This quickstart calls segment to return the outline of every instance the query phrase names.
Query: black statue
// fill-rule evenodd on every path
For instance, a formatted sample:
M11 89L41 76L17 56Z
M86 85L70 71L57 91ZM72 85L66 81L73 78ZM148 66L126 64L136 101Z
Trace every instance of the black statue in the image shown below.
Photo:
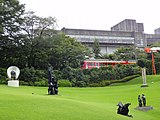
M146 106L146 98L144 94L142 94L142 96L143 106Z
M48 70L48 85L49 83L48 94L50 95L54 95L54 86L52 76L52 66L49 65Z
M15 80L16 76L16 72L15 71L11 71L11 79Z
M57 96L58 93L58 84L56 80L54 82L54 91Z
M138 97L139 107L142 107L142 100L139 94Z
M117 110L117 114L121 114L122 109L123 105L122 102L120 102L116 105L119 106Z
M48 68L48 85L49 83L48 94L51 95L55 95L56 94L57 96L58 92L58 84L54 76L52 76L52 68L50 65Z
M54 95L55 94L54 91L54 87L52 82L49 83L48 94L50 95Z
M131 115L128 115L129 109L130 108L128 108L130 104L131 106L131 103L127 103L123 105L122 102L119 102L117 106L119 106L117 110L117 114L119 114L131 117Z

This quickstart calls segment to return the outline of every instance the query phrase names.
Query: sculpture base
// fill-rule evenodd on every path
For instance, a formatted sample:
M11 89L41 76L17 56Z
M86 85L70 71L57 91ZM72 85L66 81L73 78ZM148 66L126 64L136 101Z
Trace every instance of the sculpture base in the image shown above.
M19 81L17 80L9 80L8 82L8 86L15 87L19 87Z
M140 86L142 87L148 87L148 85L147 84L143 84L143 85Z
M145 111L152 110L154 108L151 106L145 106L141 107L137 106L139 107L134 108L138 110Z

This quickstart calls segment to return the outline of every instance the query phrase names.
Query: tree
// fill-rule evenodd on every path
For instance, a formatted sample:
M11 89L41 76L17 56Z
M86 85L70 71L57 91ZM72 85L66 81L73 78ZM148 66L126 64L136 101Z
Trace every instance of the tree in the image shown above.
M48 56L50 56L49 61L51 63L54 68L55 69L57 69L61 70L67 67L68 66L73 67L71 68L75 68L80 67L80 61L83 60L84 60L86 54L87 55L89 54L88 50L89 52L88 48L83 45L79 42L74 39L64 35L65 34L57 34L57 35L51 38L50 37L50 41L53 41L53 44L52 42L53 47L50 51L50 55Z
M20 30L20 26L23 22L22 16L24 12L24 5L22 4L18 4L20 3L16 0L1 0L0 3L0 41L1 39L0 43L1 43L0 45L2 46L15 43L15 39L17 38L19 34L18 33Z
M143 59L141 59L137 61L137 65L142 68L146 67L145 66L145 63Z
M51 16L47 17L40 17L36 15L35 14L33 11L29 11L25 13L24 17L24 21L22 26L21 27L22 31L23 29L23 34L24 32L29 40L30 38L30 40L35 38L37 37L41 38L42 37L52 37L52 34L53 36L56 32L55 33L55 28L57 24L56 23L56 18L50 17Z
M100 48L99 42L96 38L93 45L93 53L95 54L95 58L100 58L101 57L100 53L101 49Z
M121 47L116 51L114 53L115 56L114 56L116 60L135 60L143 58L146 58L147 56L143 50L136 49L134 46L131 46L127 47Z
M56 25L56 19L51 17L47 17L47 18L40 17L34 14L34 12L30 11L28 12L26 12L24 16L24 22L21 27L22 31L22 33L25 37L26 38L22 39L21 51L22 58L24 58L25 65L29 67L29 68L33 67L36 69L43 69L46 67L48 59L48 52L53 46L51 42L48 38L50 38L58 33L54 30Z
M0 0L0 53L1 59L0 66L3 67L10 66L8 65L14 63L17 57L19 49L18 48L19 45L21 41L20 40L21 36L20 31L20 26L23 22L23 20L22 16L24 12L24 5L19 3L17 0Z

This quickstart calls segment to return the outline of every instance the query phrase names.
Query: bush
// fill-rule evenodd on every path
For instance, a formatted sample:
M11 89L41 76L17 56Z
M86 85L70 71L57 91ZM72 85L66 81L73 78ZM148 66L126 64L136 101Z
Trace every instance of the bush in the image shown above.
M48 82L47 84L48 81L46 77L47 77L47 74L45 70L36 70L33 68L25 68L21 70L20 79L22 80L21 84L24 85L22 84L27 85L28 84L30 86L48 86Z
M7 72L6 74L7 70L3 68L0 68L0 84L6 84L7 82Z
M58 80L58 86L61 87L72 87L72 85L70 81L68 80Z
M139 75L131 75L133 76L128 76L122 79L118 80L111 80L111 84L116 83L128 82L129 81L135 78L141 76Z
M21 69L21 71L19 79L24 80L22 81L27 82L30 84L28 85L32 85L30 86L34 85L29 83L29 82L33 82L36 81L35 78L35 72L36 72L34 68L23 68L25 69Z
M28 86L28 83L23 81L19 81L20 86L21 85Z
M30 81L28 83L29 86L34 86L34 82Z
M34 82L34 86L41 86L41 82Z
M97 83L93 83L88 86L90 87L102 87L101 84Z
M48 84L46 80L44 79L41 80L36 82L34 82L34 86L41 86L45 87L49 85Z
M111 80L111 84L116 83L120 83L125 81L119 80Z
M75 87L87 87L87 84L83 81L77 81L74 83Z
M121 80L125 82L129 81L135 78L141 76L139 75L131 75L133 76L128 76L122 79Z
M111 81L109 80L104 80L99 83L103 86L107 86L111 84Z
M93 83L88 86L92 87L104 87L110 85L112 83L108 80L104 80L99 83Z

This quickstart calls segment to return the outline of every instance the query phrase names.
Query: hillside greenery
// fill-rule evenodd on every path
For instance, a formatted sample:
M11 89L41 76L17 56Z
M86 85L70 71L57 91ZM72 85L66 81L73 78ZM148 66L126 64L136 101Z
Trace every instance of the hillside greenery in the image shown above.
M147 75L147 82L149 87L141 88L142 82L142 78L140 77L134 79L128 82L124 83L112 84L112 86L104 87L89 87L83 88L59 87L59 95L55 96L47 95L47 87L42 87L20 86L19 88L9 87L5 85L0 85L0 107L1 105L0 114L1 112L0 119L3 120L9 120L7 119L18 120L22 119L25 120L37 120L35 119L42 120L46 119L49 120L76 120L74 119L83 120L121 120L119 119L127 120L131 119L136 120L159 120L160 114L160 107L159 102L160 94L159 96L160 86L159 75ZM147 106L153 106L153 110L147 111L140 111L135 109L138 105L138 101L137 96L145 93L147 101ZM131 118L117 114L117 105L120 100L123 104L129 102L132 104L129 107L129 115L134 116Z

